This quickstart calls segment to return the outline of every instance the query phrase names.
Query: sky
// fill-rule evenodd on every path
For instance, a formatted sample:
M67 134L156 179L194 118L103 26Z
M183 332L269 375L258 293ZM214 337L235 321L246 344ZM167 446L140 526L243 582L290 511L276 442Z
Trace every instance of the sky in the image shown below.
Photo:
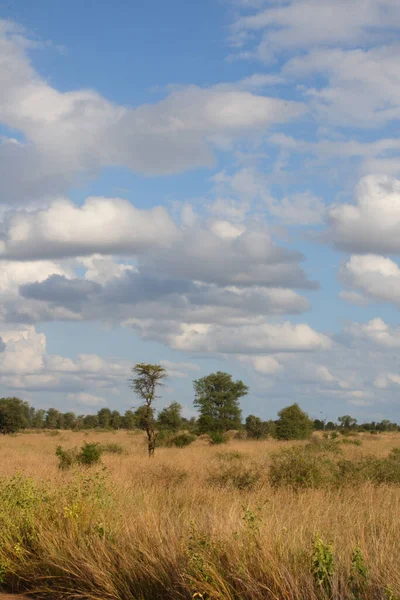
M139 362L159 363L169 376L158 407L180 401L186 417L194 416L192 381L219 369L249 385L249 395L240 401L244 413L273 419L281 408L296 401L314 418L334 419L348 413L363 421L390 419L400 422L400 136L400 3L396 0L151 0L140 2L97 0L0 0L0 395L17 395L37 407L91 413L105 406L122 411L139 405L128 386L132 366Z

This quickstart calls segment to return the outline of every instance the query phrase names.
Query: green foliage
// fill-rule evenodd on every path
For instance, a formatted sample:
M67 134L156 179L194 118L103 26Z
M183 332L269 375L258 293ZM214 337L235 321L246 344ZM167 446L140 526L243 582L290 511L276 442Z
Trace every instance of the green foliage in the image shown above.
M247 415L245 423L245 428L248 438L253 439L265 439L268 437L270 430L270 426L269 422L262 421L260 418L253 415Z
M159 413L157 421L158 427L161 429L169 430L174 432L180 430L182 427L182 418L181 414L182 410L182 406L176 402L172 402L169 406L165 408Z
M309 443L305 447L306 450L318 452L324 452L337 454L341 454L342 450L338 441L325 437L321 438L317 436L312 436Z
M101 455L103 451L102 447L100 444L93 442L85 442L83 447L81 449L80 453L78 457L78 462L83 465L87 465L88 466L96 464L100 462Z
M299 405L296 403L283 409L278 413L279 419L276 424L276 437L281 440L301 440L309 438L313 429L313 423L305 412L300 409Z
M214 485L221 487L225 487L242 491L251 491L260 483L262 476L260 468L256 465L252 463L247 463L240 461L232 461L220 464L216 470L210 472L209 478L209 482Z
M338 420L340 424L340 427L345 429L349 429L356 426L358 420L354 418L349 415L339 416Z
M303 447L292 447L283 450L272 456L269 468L269 478L270 482L273 487L289 487L296 490L304 488L315 488L322 487L333 484L337 481L337 476L338 468L335 462L324 453L315 451L311 448Z
M343 444L348 444L353 445L360 446L362 445L362 441L358 439L355 439L343 438L342 441Z
M179 448L183 448L191 444L197 439L196 436L188 433L182 433L172 437L169 443L170 446L174 446Z
M56 455L59 459L59 468L63 470L68 469L77 464L82 465L89 466L97 464L100 462L101 455L104 451L102 446L97 443L91 443L85 442L83 446L80 450L76 447L65 450L61 446L57 446Z
M101 428L105 429L109 429L111 426L111 422L112 414L110 409L108 408L103 408L98 411L97 417L98 419L98 426Z
M0 433L5 434L10 434L18 432L18 431L27 427L29 423L28 419L29 417L29 405L18 398L14 397L9 397L5 398L0 398Z
M249 388L240 380L234 382L231 375L223 372L218 371L193 382L195 393L194 405L199 409L200 415L198 421L198 429L200 433L207 433L217 431L227 431L231 429L238 429L241 425L241 410L239 404L239 399L247 394Z
M322 589L329 597L332 589L332 581L335 568L335 564L332 546L324 542L318 534L315 538L313 545L312 562L312 572L315 584L318 589Z
M356 600L363 598L367 586L368 574L368 568L365 562L362 552L361 548L357 546L354 551L352 555L350 572L349 579L349 586Z
M223 444L228 442L228 437L223 433L220 431L213 431L209 432L210 444L214 445L218 445Z
M117 443L108 443L106 444L101 444L101 449L102 453L115 454L120 454L120 455L124 454L125 450L123 446Z

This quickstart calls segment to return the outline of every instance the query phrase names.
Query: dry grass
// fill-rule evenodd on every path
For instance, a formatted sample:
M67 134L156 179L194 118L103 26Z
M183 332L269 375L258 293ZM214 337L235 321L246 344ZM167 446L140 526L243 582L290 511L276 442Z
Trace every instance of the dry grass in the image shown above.
M290 444L273 441L233 441L215 448L200 440L185 449L159 448L154 459L147 459L145 440L141 434L83 433L63 432L56 437L43 433L0 438L0 476L10 478L18 473L33 479L13 479L9 490L3 481L0 496L0 575L9 591L36 591L40 597L124 600L168 600L198 598L236 600L298 600L335 599L398 600L400 593L399 551L400 487L364 485L337 489L311 489L296 493L289 489L272 490L267 479L268 464L273 453ZM127 453L104 455L102 468L62 472L57 468L56 445L79 446L85 441L122 444ZM312 545L317 533L334 547L335 567L331 594L315 585L311 571ZM400 434L362 435L362 446L343 445L344 456L355 459L367 453L383 457L394 447L400 447ZM367 587L355 596L348 584L351 555L359 544L368 569ZM230 480L217 479L227 466L231 472L250 471L258 475L251 485L240 489Z

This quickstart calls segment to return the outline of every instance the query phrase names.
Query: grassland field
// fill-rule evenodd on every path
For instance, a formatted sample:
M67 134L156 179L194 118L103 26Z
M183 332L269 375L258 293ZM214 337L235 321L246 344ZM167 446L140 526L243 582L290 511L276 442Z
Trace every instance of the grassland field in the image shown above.
M398 600L400 596L400 484L348 480L345 485L312 486L304 489L272 485L268 473L274 454L292 446L306 447L307 442L294 442L231 440L226 444L212 447L206 439L199 439L186 448L157 448L154 459L147 458L146 441L141 432L62 432L19 433L0 437L0 590L10 593L29 593L41 598L107 600L173 600L177 599L230 600L354 600ZM337 443L341 457L356 462L366 455L384 459L393 448L400 448L400 433L383 433L377 436L362 432L357 438L361 445ZM100 465L60 470L55 452L58 445L68 448L93 441L103 444L117 444L121 453L103 453ZM325 453L316 453L316 461L323 460Z

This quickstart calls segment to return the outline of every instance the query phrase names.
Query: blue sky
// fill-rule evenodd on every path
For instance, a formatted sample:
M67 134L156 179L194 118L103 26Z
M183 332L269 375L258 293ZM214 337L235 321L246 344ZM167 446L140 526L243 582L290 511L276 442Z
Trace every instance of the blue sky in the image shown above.
M244 380L251 392L242 402L243 411L272 419L280 408L297 400L312 416L332 418L348 413L365 420L388 418L399 421L400 275L400 148L399 7L397 0L231 0L126 2L41 0L33 3L12 0L0 4L0 336L0 379L2 395L18 395L38 406L93 412L106 405L123 411L137 403L126 385L132 365L140 361L161 362L169 373L168 385L159 407L178 399L188 416L194 414L192 380L218 368Z

